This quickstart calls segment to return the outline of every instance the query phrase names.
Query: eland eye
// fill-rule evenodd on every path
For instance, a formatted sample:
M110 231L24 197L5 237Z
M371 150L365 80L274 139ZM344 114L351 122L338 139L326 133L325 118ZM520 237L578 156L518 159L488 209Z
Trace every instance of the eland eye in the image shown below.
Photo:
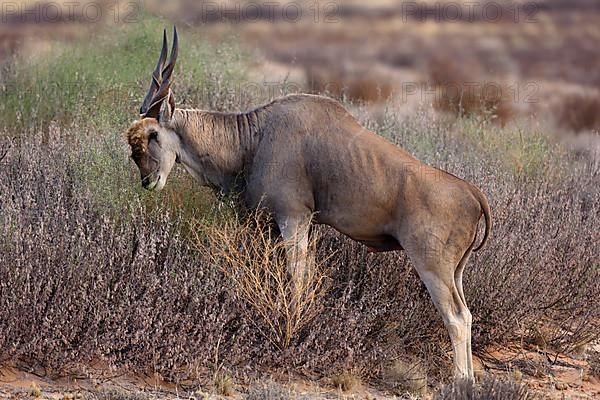
M148 140L149 142L153 140L156 142L158 142L158 132L153 130L149 132L148 136Z

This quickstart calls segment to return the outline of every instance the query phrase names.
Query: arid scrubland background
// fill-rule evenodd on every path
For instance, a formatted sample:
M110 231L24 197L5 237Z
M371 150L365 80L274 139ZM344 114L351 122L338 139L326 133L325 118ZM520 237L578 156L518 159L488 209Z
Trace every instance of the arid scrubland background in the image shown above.
M281 251L257 219L242 220L232 208L177 169L163 193L144 193L124 138L124 130L136 116L159 51L162 29L176 23L182 34L174 88L179 106L241 111L288 92L322 93L340 99L363 124L427 162L477 184L490 197L495 225L491 242L471 259L466 272L465 292L474 318L473 344L479 372L474 399L550 398L597 398L600 394L600 60L600 3L589 0L552 0L529 2L480 1L471 3L378 1L214 2L154 2L143 3L2 1L0 38L0 396L66 398L132 398L230 396L256 399L413 397L461 400L471 388L452 383L450 343L425 289L402 252L376 254L325 227L318 227L316 289L308 292L300 314L283 300Z

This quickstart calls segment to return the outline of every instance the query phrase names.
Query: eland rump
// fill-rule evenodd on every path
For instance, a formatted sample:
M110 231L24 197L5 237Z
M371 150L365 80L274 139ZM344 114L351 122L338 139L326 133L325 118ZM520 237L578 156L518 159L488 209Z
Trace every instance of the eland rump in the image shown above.
M307 264L310 221L328 225L375 251L404 250L427 288L448 330L453 347L456 376L472 378L471 331L472 317L467 307L462 285L463 270L475 245L478 225L482 214L485 218L485 235L476 251L484 244L491 230L490 209L485 195L473 185L438 169L425 165L405 151L363 127L336 100L314 95L289 95L244 113L224 113L177 109L170 83L178 52L177 30L168 64L166 30L158 63L152 75L151 86L141 106L140 119L132 124L127 133L133 159L139 168L143 187L152 190L162 189L174 164L179 163L201 184L223 192L239 191L247 207L264 207L272 214L288 246L287 261L292 282L301 279Z

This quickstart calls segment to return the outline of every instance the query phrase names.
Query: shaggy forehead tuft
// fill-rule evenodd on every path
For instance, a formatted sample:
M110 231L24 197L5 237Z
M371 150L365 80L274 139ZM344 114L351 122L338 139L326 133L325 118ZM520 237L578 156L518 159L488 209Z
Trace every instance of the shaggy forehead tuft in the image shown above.
M148 122L147 120L139 120L132 123L128 130L126 134L128 142L132 149L132 150L144 152L146 150L147 142L145 131L145 128Z
M144 127L142 121L134 121L129 128L126 134L128 142L131 147L138 147L143 144L145 140L144 136Z

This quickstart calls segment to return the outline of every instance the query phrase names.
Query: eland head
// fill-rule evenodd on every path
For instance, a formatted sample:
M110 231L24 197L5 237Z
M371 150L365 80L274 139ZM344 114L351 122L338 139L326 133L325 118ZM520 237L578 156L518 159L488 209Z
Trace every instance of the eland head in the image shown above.
M176 28L174 28L173 44L170 58L167 64L167 34L164 30L162 49L155 69L152 74L150 87L142 103L140 110L140 119L132 123L127 132L127 138L132 151L131 156L139 169L143 188L150 190L160 190L165 186L167 178L174 164L178 159L179 139L171 125L172 116L175 110L175 103L174 96L171 90L171 79L177 58L178 50L178 37Z

